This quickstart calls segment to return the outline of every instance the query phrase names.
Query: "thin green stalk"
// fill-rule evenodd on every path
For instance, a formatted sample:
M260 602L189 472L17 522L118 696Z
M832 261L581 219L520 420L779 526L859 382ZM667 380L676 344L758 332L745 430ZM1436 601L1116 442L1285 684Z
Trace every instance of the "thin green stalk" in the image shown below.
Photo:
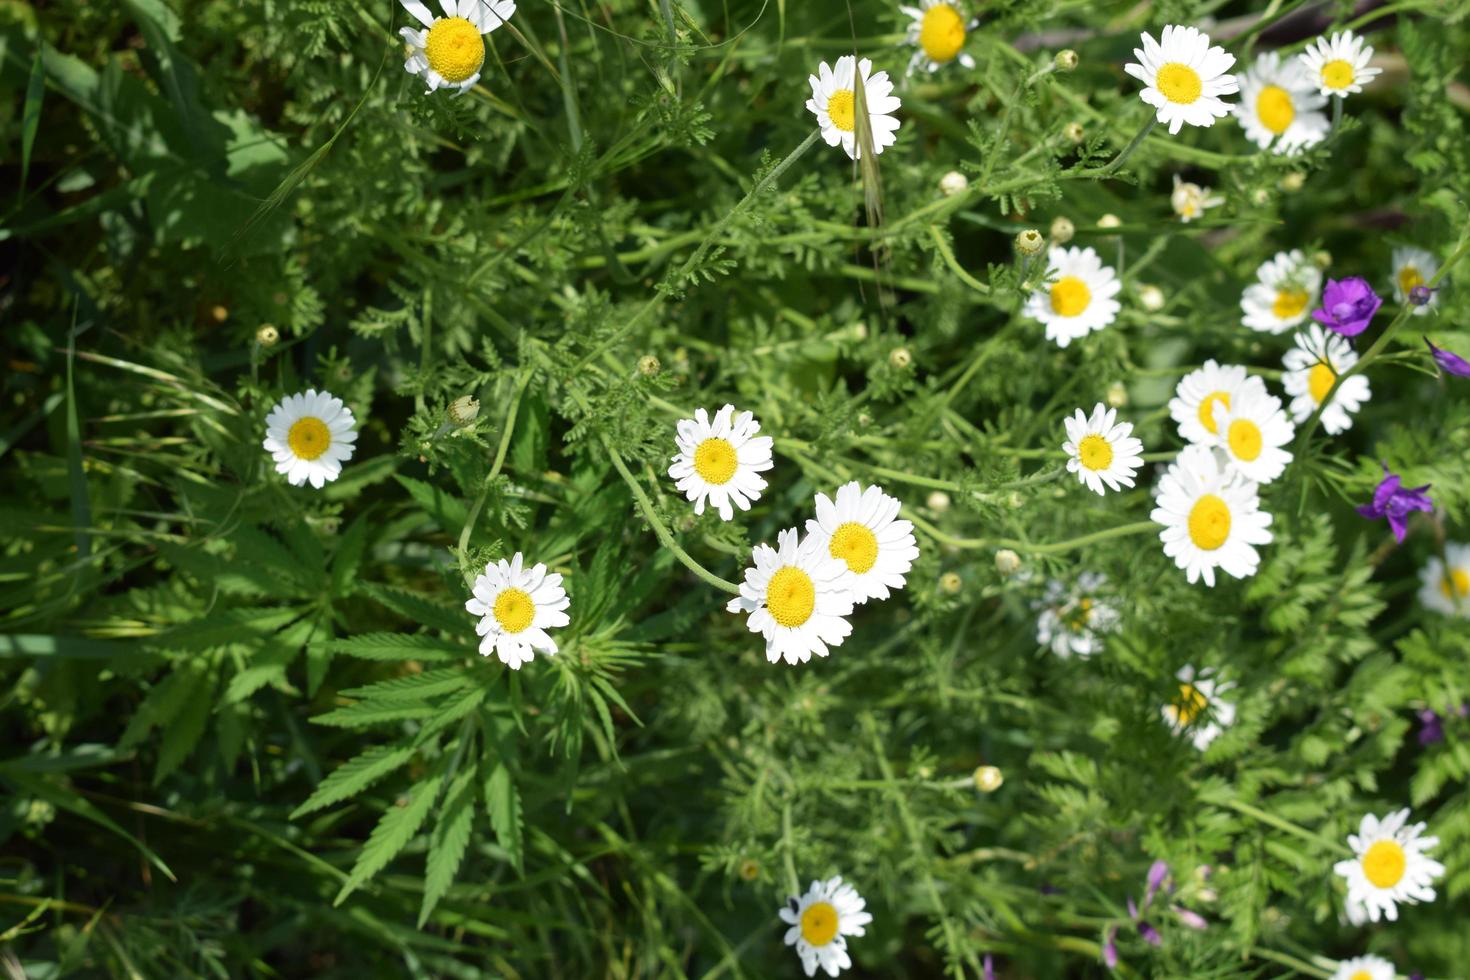
M724 579L707 570L681 548L656 513L649 497L630 471L609 439L604 435L601 440L608 457L632 492L644 516L654 531L659 541L687 568L704 582L738 596L741 590L737 584Z
M794 860L794 843L792 831L792 818L790 802L783 805L782 820L782 845L784 866L791 895L799 896L802 891Z
M1234 799L1225 801L1224 805L1236 811L1282 831L1312 842L1330 851L1344 853L1347 849L1344 843L1332 840L1252 805Z
M976 279L963 269L959 264L948 242L944 237L938 225L930 225L931 236L941 257L949 269L964 283L983 295L987 296L991 293L990 287Z
M431 346L432 342L432 311L433 291L431 286L424 290L423 309L421 320L421 346L419 372L419 390L415 397L415 408L418 413L424 412L426 406L425 397L423 392L432 356Z
M740 202L711 228L689 259L683 264L675 278L680 280L699 263L725 228L817 142L821 134L819 129L813 131L790 153L757 182ZM636 327L663 302L665 297L661 291L656 293L624 324L580 360L573 369L573 373L580 371L590 362L619 342Z
M472 504L459 537L457 548L461 572L467 583L473 583L475 573L468 566L468 543L491 486L502 468L514 430L521 398L533 375L533 371L523 368L508 410L501 437L491 468L484 481L481 490Z
M1130 142L1112 161L1100 168L1083 171L1081 176L1102 178L1112 174L1119 169L1143 142L1157 124L1157 116L1151 113L1147 120Z
M1118 526L1075 538L1057 542L1038 544L1009 538L958 538L941 531L916 515L909 513L908 518L918 527L943 544L960 549L1007 548L1023 553L1046 555L1060 554L1103 541L1157 530L1159 526L1151 520Z

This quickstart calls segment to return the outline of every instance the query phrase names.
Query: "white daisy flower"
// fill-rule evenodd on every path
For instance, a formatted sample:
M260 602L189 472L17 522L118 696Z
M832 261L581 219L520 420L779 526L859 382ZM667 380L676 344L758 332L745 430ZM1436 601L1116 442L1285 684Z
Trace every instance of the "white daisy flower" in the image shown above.
M739 596L728 602L727 612L748 614L747 628L765 638L767 660L774 663L783 658L790 665L807 662L813 654L826 658L829 646L840 646L852 630L846 618L852 613L854 598L850 586L852 574L845 562L830 555L813 534L801 540L797 528L779 532L777 549L765 544L756 545L752 554L753 565L746 570Z
M266 436L261 445L273 456L277 472L284 474L291 485L300 486L308 481L317 489L339 477L343 463L352 457L357 436L353 412L329 392L308 391L288 396L274 406L266 418Z
M549 655L558 652L558 646L546 631L570 623L566 611L571 603L562 586L562 575L549 572L544 564L538 563L528 569L523 568L523 555L517 551L509 561L503 560L487 565L484 573L474 580L471 597L465 604L466 611L481 618L475 630L480 637L479 654L488 657L494 652L504 664L516 670L533 659L536 651Z
M1101 651L1104 645L1102 635L1115 629L1120 619L1116 607L1097 598L1108 582L1100 573L1086 572L1079 576L1075 588L1070 588L1061 581L1053 580L1048 584L1044 599L1033 605L1039 609L1036 638L1038 644L1049 649L1058 656L1067 659L1074 655L1086 659Z
M1209 37L1193 27L1170 25L1165 27L1158 43L1147 32L1141 34L1142 49L1133 49L1139 64L1126 64L1123 70L1145 84L1140 96L1143 101L1156 109L1158 123L1167 125L1171 135L1176 134L1184 124L1207 127L1230 113L1230 106L1219 98L1239 91L1235 77L1228 73L1236 59L1221 47L1210 45Z
M1327 101L1306 74L1298 59L1283 60L1275 51L1261 54L1246 72L1235 76L1240 88L1240 101L1231 108L1248 138L1262 149L1272 149L1279 154L1289 154L1314 145L1324 139L1329 128L1327 116L1321 111Z
M1394 248L1392 256L1394 296L1401 305L1410 303L1410 294L1416 287L1426 286L1438 271L1438 262L1430 252L1416 247L1404 247ZM1438 300L1438 291L1431 293L1427 303L1414 307L1413 314L1417 316L1426 315Z
M1263 387L1248 387L1241 390L1228 406L1223 402L1215 402L1214 411L1217 431L1215 445L1225 456L1228 462L1245 478L1258 484L1268 483L1281 476L1293 455L1281 447L1287 445L1295 435L1295 429L1282 409L1280 400L1266 392Z
M1345 98L1348 94L1361 92L1363 87L1379 74L1381 69L1368 66L1373 54L1373 47L1363 45L1363 39L1350 30L1333 34L1330 39L1318 36L1298 57L1310 83L1316 86L1321 95Z
M964 67L974 69L975 60L962 50L966 40L968 24L960 4L951 0L922 0L919 7L899 6L900 11L912 19L907 31L906 41L917 48L908 65L908 73L912 73L916 67L922 67L932 74L944 65L956 61Z
M1256 269L1257 281L1246 288L1241 298L1242 324L1254 330L1272 334L1279 334L1307 320L1311 308L1317 299L1322 279L1322 271L1297 248L1287 252L1279 252Z
M1411 905L1435 900L1433 881L1446 873L1444 866L1424 853L1438 844L1438 837L1421 836L1426 828L1424 822L1405 826L1411 810L1404 808L1379 819L1371 814L1364 814L1357 834L1347 836L1355 857L1334 864L1335 873L1347 880L1348 903L1366 907L1370 920L1376 922L1383 918L1393 922L1397 917L1399 903Z
M784 944L795 947L807 977L813 977L819 967L832 977L838 976L841 970L851 966L846 940L847 936L862 936L873 917L865 909L865 902L852 885L844 883L839 875L824 882L814 881L804 895L791 897L778 913L782 921L790 926L784 937Z
M1236 708L1234 703L1225 700L1220 696L1231 689L1234 685L1218 682L1204 672L1197 672L1193 666L1186 666L1175 675L1180 682L1178 698L1161 708L1163 716L1176 733L1187 732L1197 750L1203 751L1235 721Z
M1181 221L1187 223L1201 216L1205 210L1223 205L1224 201L1222 196L1213 193L1210 188L1182 181L1176 173L1173 178L1173 188L1170 198L1171 206Z
M1036 289L1027 299L1023 311L1028 316L1045 324L1045 337L1064 349L1071 341L1112 324L1121 307L1116 297L1121 289L1121 284L1112 268L1102 264L1102 260L1092 247L1052 247L1049 252L1046 280L1052 285Z
M758 473L772 468L772 437L756 435L761 427L748 410L734 418L734 407L726 403L711 421L705 409L696 409L695 418L678 421L676 443L679 451L673 458L667 474L676 481L676 488L695 504L695 514L703 514L707 502L713 505L724 521L733 519L735 506L747 511L768 484Z
M808 76L813 96L806 103L806 108L817 117L823 139L830 146L840 145L851 159L858 159L860 152L857 141L855 81L857 77L853 55L839 57L834 68L829 68L825 60L819 64L819 74ZM894 87L885 70L871 75L872 63L865 58L855 63L863 79L875 156L894 143L900 123L892 114L900 108L901 102L892 92Z
M854 602L861 604L871 598L888 599L890 589L901 589L905 583L905 575L919 555L910 521L896 519L902 503L876 486L863 487L855 480L837 489L835 501L820 493L815 498L816 519L807 521L808 534L818 548L844 564L852 576L848 583Z
M1228 406L1245 389L1255 389L1265 394L1264 382L1258 377L1247 375L1245 367L1237 365L1220 365L1211 358L1199 368L1183 376L1176 387L1176 394L1168 406L1171 416L1178 425L1181 438L1193 444L1214 444L1218 431L1213 408L1217 402Z
M1392 963L1380 957L1369 955L1340 961L1330 980L1396 980L1397 975L1396 969Z
M1420 573L1421 587L1417 597L1424 607L1446 615L1470 618L1470 544L1447 543L1444 551L1449 565L1438 556L1430 558Z
M1113 490L1134 486L1134 474L1142 465L1141 455L1143 448L1141 441L1131 436L1133 428L1132 423L1115 423L1117 411L1098 402L1088 418L1079 407L1074 416L1063 419L1067 438L1062 449L1068 454L1067 471L1077 474L1080 481L1099 495L1105 494L1104 485Z
M399 0L405 10L423 25L424 31L404 26L399 33L409 47L409 56L404 65L407 71L424 79L430 93L440 88L455 88L460 96L479 80L486 53L483 37L500 26L511 17L516 8L515 0L439 0L445 16L437 18L422 0Z
M1236 578L1252 577L1258 569L1259 555L1254 546L1271 542L1271 515L1259 509L1258 487L1228 466L1222 466L1213 451L1206 446L1193 445L1185 447L1161 479L1150 519L1164 526L1160 536L1165 552L1185 573L1190 584L1202 578L1207 586L1214 587L1217 566Z
M1338 377L1357 363L1358 356L1346 339L1312 322L1294 337L1295 346L1283 355L1283 386L1291 398L1289 409L1295 422L1302 423L1317 409ZM1369 379L1357 373L1342 383L1322 413L1321 424L1328 434L1338 434L1352 427L1352 417L1371 396Z

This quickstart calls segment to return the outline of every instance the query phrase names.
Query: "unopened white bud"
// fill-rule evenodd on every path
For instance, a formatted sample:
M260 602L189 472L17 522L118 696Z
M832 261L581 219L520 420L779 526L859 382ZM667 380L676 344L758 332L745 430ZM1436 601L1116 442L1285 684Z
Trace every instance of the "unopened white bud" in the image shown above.
M943 175L939 183L940 191L946 196L953 196L963 192L968 188L968 180L965 175L957 171L951 171Z

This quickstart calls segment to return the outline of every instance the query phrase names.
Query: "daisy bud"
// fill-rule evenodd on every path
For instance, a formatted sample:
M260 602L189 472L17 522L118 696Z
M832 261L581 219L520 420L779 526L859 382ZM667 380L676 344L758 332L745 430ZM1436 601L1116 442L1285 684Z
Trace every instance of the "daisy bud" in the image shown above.
M977 790L984 793L992 793L1001 787L1004 781L1003 774L997 766L979 766L973 773L973 780Z
M477 417L480 405L479 401L470 395L466 395L458 398L449 405L448 414L450 421L456 426L462 428L466 427L473 423Z
M652 376L657 374L661 368L660 360L654 355L645 355L638 360L638 371L644 376Z
M258 328L256 335L256 340L259 345L263 347L270 347L275 345L279 340L279 332L277 328L269 324L265 324Z
M223 323L229 316L229 311L227 307L217 304L211 308L211 315L214 320L219 323Z
M1300 190L1304 185L1305 179L1305 175L1300 172L1291 172L1283 176L1279 183L1280 188L1285 191L1292 192Z
M1121 382L1113 382L1106 391L1106 400L1108 405L1113 408L1121 408L1126 406L1129 401L1128 393L1125 385Z
M968 186L968 181L964 174L957 171L950 171L941 178L939 185L941 192L946 196L954 196L966 190Z
M994 560L996 569L999 574L1006 577L1013 575L1020 569L1021 563L1019 556L1015 551L1008 549L1003 549L996 552Z
M963 582L960 576L956 573L951 571L943 574L939 581L939 588L945 593L951 595L958 594L962 588Z
M891 351L888 359L891 366L896 369L902 370L908 368L912 362L912 356L908 349L904 347L898 347Z
M868 329L866 323L860 321L853 326L853 336L858 340L865 340L868 336Z
M1252 193L1252 201L1257 206L1266 206L1270 201L1270 192L1265 188L1257 188Z
M1165 304L1165 296L1157 286L1151 285L1144 285L1139 287L1138 298L1144 309L1150 312L1156 312L1162 309Z
M1064 245L1073 239L1075 232L1075 227L1069 219L1063 216L1058 216L1053 221L1049 230L1049 237L1054 245Z
M941 513L949 509L951 502L949 495L943 491L939 490L935 490L928 495L926 503L931 510Z
M1083 125L1079 122L1073 121L1065 125L1063 129L1063 134L1066 139L1075 144L1080 144L1085 138L1086 134Z
M1027 229L1017 235L1014 242L1017 252L1023 256L1031 257L1040 254L1046 242L1040 232L1034 229Z
M1065 49L1055 54L1054 63L1057 70L1065 72L1070 72L1076 69L1079 63L1079 58L1077 53L1071 49Z
M740 862L738 870L739 877L743 880L748 882L756 880L760 874L760 866L756 861L747 858Z
M1319 268L1324 270L1331 266L1332 262L1332 257L1329 251L1321 250L1314 253L1312 257L1312 263Z
M1098 220L1097 225L1100 228L1110 229L1119 227L1122 223L1118 216L1110 213L1102 215Z

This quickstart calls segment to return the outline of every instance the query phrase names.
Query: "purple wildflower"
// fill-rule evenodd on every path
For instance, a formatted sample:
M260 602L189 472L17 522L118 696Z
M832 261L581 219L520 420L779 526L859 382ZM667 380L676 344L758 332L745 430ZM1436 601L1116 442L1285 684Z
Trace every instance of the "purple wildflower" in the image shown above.
M1421 746L1426 746L1444 741L1444 734L1442 720L1439 714L1432 709L1427 708L1417 711L1421 726L1418 736L1418 740Z
M1110 968L1114 969L1118 966L1119 958L1115 942L1116 926L1109 926L1106 932L1102 953L1105 964Z
M993 960L991 955L987 953L983 960L983 967L982 980L996 980L993 964Z
M1146 910L1153 900L1157 892L1168 876L1168 866L1163 860L1156 860L1151 866L1147 875L1147 890L1143 906Z
M1437 289L1420 284L1411 288L1408 295L1410 303L1415 306L1424 306L1428 305Z
M1424 337L1424 341L1429 348L1434 360L1444 372L1461 377L1470 377L1470 361L1446 350L1438 348Z
M1140 921L1137 925L1138 930L1142 938L1150 944L1156 947L1162 947L1162 937L1155 927L1146 921Z
M1181 922L1188 927L1198 930L1204 930L1208 928L1208 921L1198 914L1181 906L1175 905L1172 909Z
M1371 503L1357 508L1357 512L1366 519L1375 520L1386 518L1397 541L1402 544L1406 536L1408 515L1414 511L1432 512L1433 502L1426 492L1430 485L1407 489L1401 487L1401 478L1390 471L1384 462L1384 477L1375 489Z
M1313 317L1324 326L1345 337L1354 337L1365 330L1382 303L1382 299L1376 294L1366 280L1358 276L1340 280L1329 280L1323 292L1322 307L1312 312Z

